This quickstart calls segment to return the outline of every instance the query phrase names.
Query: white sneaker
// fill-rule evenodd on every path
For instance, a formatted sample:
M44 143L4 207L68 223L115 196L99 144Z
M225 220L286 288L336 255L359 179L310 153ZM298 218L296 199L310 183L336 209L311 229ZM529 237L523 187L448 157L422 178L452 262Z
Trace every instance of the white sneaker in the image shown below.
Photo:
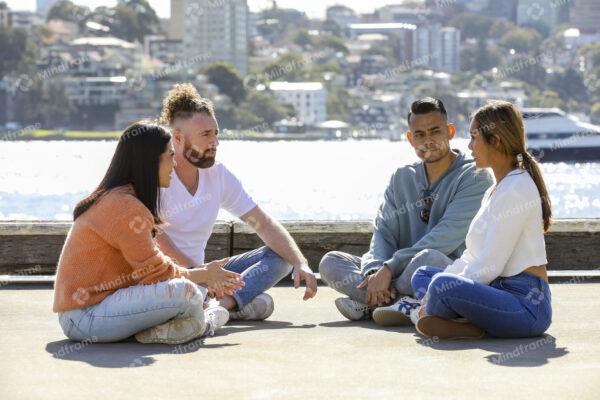
M230 316L229 311L225 308L221 306L215 305L210 307L205 310L206 329L202 336L214 336L215 331L219 329L223 326L228 322Z
M272 297L265 293L261 293L240 310L236 312L230 312L229 315L231 320L265 320L274 312L274 302Z
M411 325L411 312L419 307L420 303L418 300L408 296L404 296L392 305L376 308L373 314L373 319L378 325L387 326L407 326Z
M205 322L192 317L178 318L172 319L162 324L146 329L135 334L135 338L138 342L148 344L153 343L176 344L182 344L190 341L198 337L206 331L207 325Z
M371 319L371 314L374 308L367 305L359 302L346 297L342 297L335 300L335 304L337 308L342 315L348 319L353 321L366 320Z

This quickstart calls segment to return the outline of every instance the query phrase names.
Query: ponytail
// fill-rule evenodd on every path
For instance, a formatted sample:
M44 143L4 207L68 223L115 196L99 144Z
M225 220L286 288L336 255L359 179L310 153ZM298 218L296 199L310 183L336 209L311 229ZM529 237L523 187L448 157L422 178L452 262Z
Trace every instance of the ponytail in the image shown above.
M517 155L517 160L519 167L527 170L536 185L540 196L542 209L542 213L544 232L547 232L552 222L551 200L545 183L539 163L529 152L525 151Z

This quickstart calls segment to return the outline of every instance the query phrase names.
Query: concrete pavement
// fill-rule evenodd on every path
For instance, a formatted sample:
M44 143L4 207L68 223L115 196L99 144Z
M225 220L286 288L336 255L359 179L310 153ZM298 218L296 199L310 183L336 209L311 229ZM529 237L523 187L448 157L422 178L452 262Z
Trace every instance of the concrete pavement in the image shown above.
M353 399L357 398L402 399L534 398L579 400L600 398L600 283L580 283L576 284L552 284L554 312L554 323L544 337L530 339L486 339L478 341L445 342L422 338L411 328L383 329L370 322L355 323L344 320L332 303L338 294L326 287L320 287L317 299L302 302L302 292L289 287L277 287L269 291L276 301L275 313L268 321L252 323L232 323L220 331L216 337L179 346L143 345L133 342L109 344L82 344L66 340L51 309L52 291L45 288L15 289L7 286L0 291L0 399L69 399L73 398L204 399Z

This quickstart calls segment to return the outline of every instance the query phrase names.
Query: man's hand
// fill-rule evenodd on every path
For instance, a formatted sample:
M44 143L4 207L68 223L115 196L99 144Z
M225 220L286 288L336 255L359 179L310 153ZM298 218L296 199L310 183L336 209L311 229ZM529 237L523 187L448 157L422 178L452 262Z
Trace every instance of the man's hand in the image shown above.
M390 302L396 296L395 289L391 287L393 273L385 263L384 266L375 273L366 277L356 288L366 288L367 290L366 301L368 306L382 306Z
M302 264L298 267L294 267L293 272L294 286L297 290L300 286L301 281L304 281L306 287L304 295L303 300L308 300L316 296L317 290L317 281L316 277L308 265Z

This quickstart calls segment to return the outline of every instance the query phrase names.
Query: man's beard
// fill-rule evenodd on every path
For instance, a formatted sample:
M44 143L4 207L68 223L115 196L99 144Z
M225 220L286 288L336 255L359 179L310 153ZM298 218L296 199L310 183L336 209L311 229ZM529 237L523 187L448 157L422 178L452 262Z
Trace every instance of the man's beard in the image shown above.
M437 162L446 157L450 150L449 147L443 144L441 145L435 144L437 145L429 147L421 146L418 149L418 154L421 159L426 163L433 163ZM437 150L434 154L433 150Z
M215 162L215 156L211 155L207 156L206 154L212 152L216 154L216 149L212 148L208 149L202 153L195 149L195 146L190 145L186 140L183 154L185 159L193 165L199 168L205 169L213 166Z

